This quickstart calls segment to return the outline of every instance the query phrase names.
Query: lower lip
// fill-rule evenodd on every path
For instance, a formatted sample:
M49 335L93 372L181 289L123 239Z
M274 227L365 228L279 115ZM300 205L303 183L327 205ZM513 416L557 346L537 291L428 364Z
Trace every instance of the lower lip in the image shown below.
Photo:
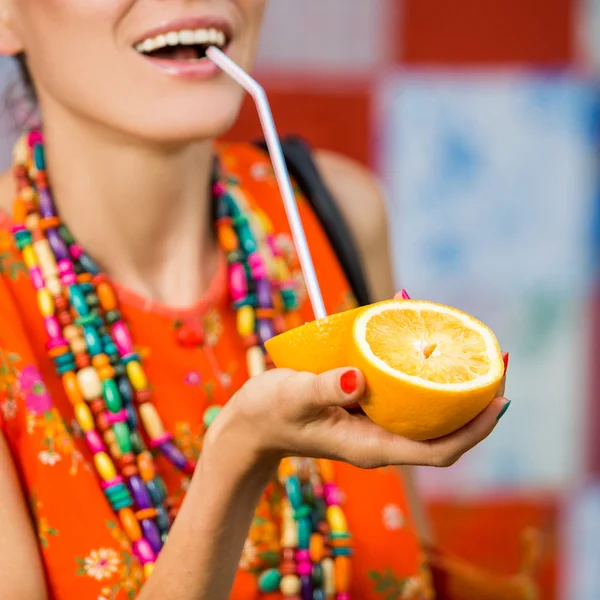
M206 58L196 61L182 61L153 58L139 54L143 59L168 75L184 79L209 79L218 75L222 72L220 68L210 60Z

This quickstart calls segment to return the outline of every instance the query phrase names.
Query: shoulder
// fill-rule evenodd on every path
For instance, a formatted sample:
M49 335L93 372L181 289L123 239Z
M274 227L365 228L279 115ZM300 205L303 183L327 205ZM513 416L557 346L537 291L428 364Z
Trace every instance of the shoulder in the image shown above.
M387 244L387 215L385 199L380 185L374 174L367 168L358 162L337 153L325 150L318 150L315 154L315 158L323 179L334 197L348 225L363 256L369 252Z

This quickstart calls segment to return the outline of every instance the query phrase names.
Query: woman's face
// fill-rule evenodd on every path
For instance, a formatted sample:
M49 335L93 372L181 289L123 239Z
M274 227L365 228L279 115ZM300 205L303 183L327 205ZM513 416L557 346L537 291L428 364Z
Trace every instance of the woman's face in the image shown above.
M220 135L229 128L237 116L243 93L238 86L203 57L204 48L210 43L223 46L228 55L246 70L251 68L256 52L264 10L268 0L0 0L0 55L25 50L45 117L53 111L67 111L113 131L161 143L181 142Z

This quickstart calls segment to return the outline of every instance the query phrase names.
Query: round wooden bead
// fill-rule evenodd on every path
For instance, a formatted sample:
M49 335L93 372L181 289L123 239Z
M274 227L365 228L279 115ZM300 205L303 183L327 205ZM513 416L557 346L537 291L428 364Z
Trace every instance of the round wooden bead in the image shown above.
M281 593L285 596L291 596L299 594L301 590L301 583L300 578L296 575L285 575L281 580L280 585L280 589Z
M93 458L97 471L104 481L108 481L116 477L117 474L114 465L112 461L109 457L105 452L100 452L95 454Z
M281 575L277 569L268 569L262 573L258 579L258 586L259 590L263 593L272 593L278 590L281 582Z
M102 383L96 370L92 367L87 367L78 371L76 375L80 390L86 400L92 400L102 395Z
M133 543L142 537L141 529L138 521L135 516L134 512L129 508L119 510L119 518L122 526L126 534Z
M93 416L87 404L80 402L74 405L74 412L77 422L81 428L84 433L94 430L95 426Z
M63 289L62 285L58 276L51 276L46 278L46 286L52 295L53 297L57 297L62 293Z
M148 435L152 440L163 435L165 431L163 424L154 405L146 402L139 407L139 413L145 429Z
M333 533L344 533L348 531L348 527L346 518L340 506L335 505L327 507L327 521L330 528Z
M38 263L45 278L47 280L52 277L58 277L58 269L55 257L47 240L45 239L41 239L33 243L33 247L35 251Z
M127 374L131 383L135 390L139 391L144 389L148 387L148 381L146 377L145 373L140 363L134 360L128 363L126 367Z

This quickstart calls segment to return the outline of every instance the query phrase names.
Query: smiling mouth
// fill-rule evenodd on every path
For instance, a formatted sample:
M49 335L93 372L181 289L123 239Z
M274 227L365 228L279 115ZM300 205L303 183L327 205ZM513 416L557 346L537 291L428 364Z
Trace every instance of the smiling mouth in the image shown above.
M217 28L202 28L193 30L187 29L170 31L142 40L133 47L140 54L146 57L161 60L192 62L200 61L206 58L206 51L210 46L215 46L222 50L226 49L230 42L230 36L224 31Z

